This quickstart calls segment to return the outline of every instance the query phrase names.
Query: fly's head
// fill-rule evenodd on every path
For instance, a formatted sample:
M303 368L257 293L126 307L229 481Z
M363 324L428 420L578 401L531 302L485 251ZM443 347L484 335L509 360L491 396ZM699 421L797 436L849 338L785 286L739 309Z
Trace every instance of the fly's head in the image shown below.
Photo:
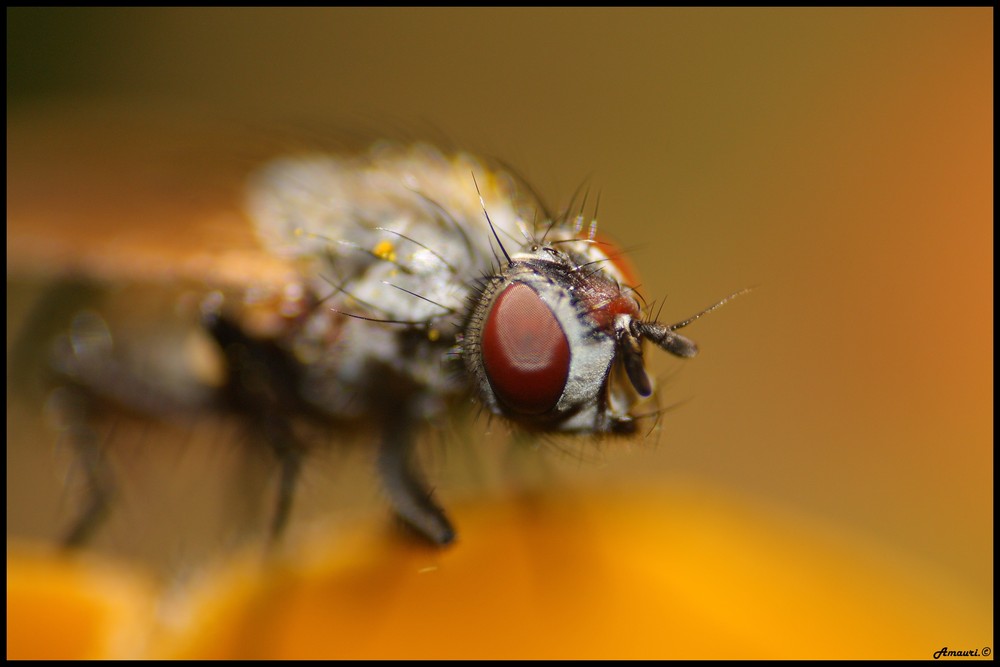
M669 326L644 319L637 293L623 281L630 277L619 256L599 250L605 245L592 240L568 239L564 242L531 243L509 257L500 271L485 280L474 295L461 346L462 358L483 403L492 411L530 430L605 434L634 432L636 425L635 407L654 390L645 369L642 344L647 340L674 355L687 358L697 355L697 345L675 331L722 303L684 321Z

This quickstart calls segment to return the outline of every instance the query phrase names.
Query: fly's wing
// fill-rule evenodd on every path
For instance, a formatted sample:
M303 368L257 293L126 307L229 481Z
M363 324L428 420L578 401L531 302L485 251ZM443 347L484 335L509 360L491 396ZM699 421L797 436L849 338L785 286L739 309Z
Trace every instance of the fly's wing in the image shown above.
M245 290L256 285L276 290L294 274L290 265L262 250L241 210L242 180L251 158L250 147L235 132L153 113L139 121L136 115L104 107L13 113L8 120L7 188L8 359L26 372L13 375L16 381L31 370L44 375L51 340L70 331L72 318L87 307L115 320L110 328L119 354L126 340L142 341L133 350L158 363L136 362L148 377L166 377L176 365L165 353L167 332L178 332L176 349L184 349L189 332L198 329L197 297L214 288ZM181 314L177 293L193 287ZM126 288L136 296L107 297ZM33 294L26 285L39 286L40 294ZM140 328L142 335L123 335ZM154 290L143 294L143 285Z

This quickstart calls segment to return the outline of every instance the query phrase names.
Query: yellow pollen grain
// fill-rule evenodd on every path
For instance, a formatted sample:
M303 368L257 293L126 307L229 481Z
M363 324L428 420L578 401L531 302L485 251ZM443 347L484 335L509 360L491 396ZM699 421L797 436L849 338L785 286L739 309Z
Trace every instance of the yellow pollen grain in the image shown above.
M372 252L378 258L391 262L396 262L396 256L394 248L391 242L387 240L381 240L374 248Z

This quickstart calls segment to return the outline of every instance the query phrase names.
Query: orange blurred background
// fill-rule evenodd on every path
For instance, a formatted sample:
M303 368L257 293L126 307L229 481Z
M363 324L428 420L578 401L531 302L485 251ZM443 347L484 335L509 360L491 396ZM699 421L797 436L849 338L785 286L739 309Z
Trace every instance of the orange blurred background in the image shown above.
M851 609L830 609L839 586L814 587L831 570L816 544L833 544L832 554L878 551L881 565L838 573L875 597L881 574L908 572L884 606L887 624L917 608L926 620L886 634L915 642L892 651L871 636L869 656L926 657L943 646L992 646L993 595L993 9L679 9L8 10L8 120L52 109L71 109L82 99L111 99L120 110L184 107L231 118L294 119L439 132L454 143L500 157L518 168L557 209L585 178L599 192L601 227L632 251L647 297L666 300L664 320L679 320L743 286L758 289L686 330L703 352L687 364L650 354L665 404L687 401L666 415L661 436L597 455L600 465L551 456L563 483L599 499L625 488L648 490L631 502L609 502L622 516L594 515L595 526L616 526L640 514L647 530L660 509L668 526L686 525L684 515L703 517L712 539L691 537L692 551L674 563L670 541L623 537L616 567L629 572L661 548L668 578L704 584L703 614L714 622L745 623L699 656L830 657ZM743 547L805 560L816 595L795 593L803 612L828 613L829 642L789 640L791 612L732 620L727 610L752 594L738 587L748 566L738 551L719 563L719 548ZM8 535L36 536L57 502L37 499L38 485L21 483L19 451L8 446ZM789 559L762 557L756 577L787 570ZM691 654L666 641L642 655L668 658ZM614 612L644 614L641 599L615 598ZM549 634L520 655L552 655ZM478 511L470 510L463 540L475 540ZM740 524L761 532L718 542ZM477 568L469 563L465 588L474 596ZM934 635L936 608L941 614L941 636ZM676 585L654 591L676 596ZM542 605L558 616L559 602Z

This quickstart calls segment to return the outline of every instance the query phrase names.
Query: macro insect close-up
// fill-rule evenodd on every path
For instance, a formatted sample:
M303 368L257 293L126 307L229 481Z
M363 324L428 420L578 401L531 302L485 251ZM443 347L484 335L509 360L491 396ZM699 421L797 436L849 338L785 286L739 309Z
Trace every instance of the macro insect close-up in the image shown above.
M318 437L310 427L366 431L376 443L375 464L396 515L431 543L449 544L457 534L416 463L414 447L422 431L438 427L454 412L472 409L486 419L501 418L524 433L619 437L652 431L660 417L643 357L651 344L681 358L695 357L698 347L678 331L722 303L674 323L660 323L638 290L638 280L626 255L598 231L595 216L584 216L586 201L558 213L549 212L526 185L506 170L463 152L445 153L424 143L402 144L384 141L351 155L309 154L271 160L248 177L243 209L271 273L251 260L245 284L202 276L202 291L188 294L187 318L200 329L202 355L154 349L137 356L151 341L122 339L97 308L73 312L68 330L55 338L48 358L55 392L49 403L86 479L87 496L65 539L71 545L87 540L113 506L114 480L100 435L87 421L110 409L162 419L180 419L215 410L238 416L243 435L275 455L280 476L270 532L276 538L289 520L301 467Z
M827 659L920 658L991 652L993 609L993 16L988 8L12 8L7 10L7 658ZM927 345L928 322L951 321L961 343L942 352Z

